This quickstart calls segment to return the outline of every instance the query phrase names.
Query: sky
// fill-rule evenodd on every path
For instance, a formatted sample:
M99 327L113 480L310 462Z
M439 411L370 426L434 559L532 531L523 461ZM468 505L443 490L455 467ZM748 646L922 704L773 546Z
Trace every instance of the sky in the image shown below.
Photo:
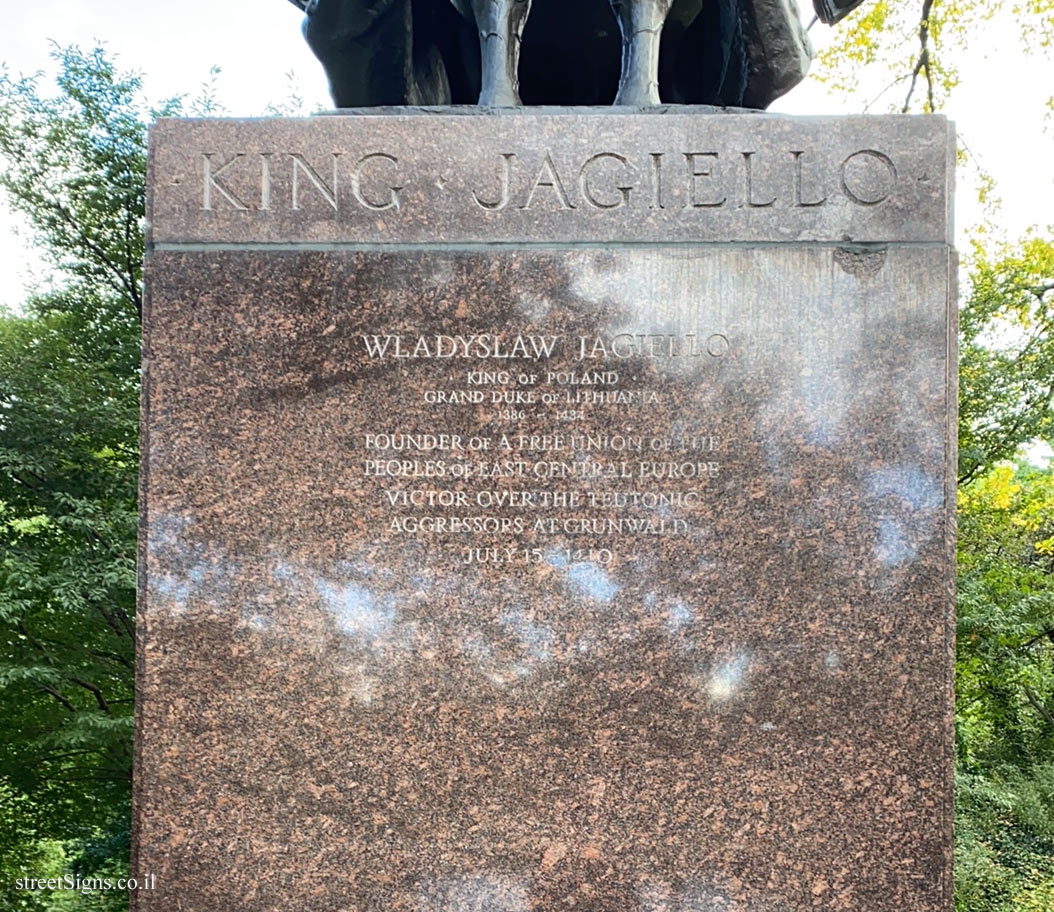
M222 70L217 82L218 96L231 116L260 116L268 104L288 98L292 85L310 109L329 106L324 74L298 33L302 15L288 0L151 0L134 4L119 0L27 0L5 5L0 43L0 60L11 75L55 72L49 54L53 43L89 48L102 42L121 68L143 74L147 97L156 102L173 95L199 96L213 66ZM948 112L974 159L997 178L997 191L1003 202L998 218L1009 237L1016 237L1033 224L1054 224L1054 122L1043 120L1044 101L1054 90L1050 62L1022 56L1012 26L997 20L965 55L962 69L966 78ZM23 239L12 235L19 222L0 205L0 305L16 306L40 267ZM859 104L830 96L824 87L808 80L774 105L772 111L796 114L857 113ZM960 176L956 220L962 245L963 232L982 217L973 197L972 175ZM832 32L818 24L809 32L815 45L822 46Z

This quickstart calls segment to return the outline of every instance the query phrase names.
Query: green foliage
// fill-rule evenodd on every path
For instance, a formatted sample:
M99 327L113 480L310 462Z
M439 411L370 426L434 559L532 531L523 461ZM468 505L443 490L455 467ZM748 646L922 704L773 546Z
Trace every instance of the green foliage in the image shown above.
M146 132L151 113L140 106L138 79L118 74L98 50L88 55L72 49L60 53L59 96L42 97L35 80L0 79L0 182L11 205L24 215L55 270L54 286L28 300L24 314L0 316L0 712L5 720L5 737L0 747L0 790L7 829L0 828L0 853L18 859L22 876L40 876L57 868L77 870L80 859L95 866L86 876L127 870L127 812L130 790L133 699L139 358ZM58 892L45 903L48 910L117 908L128 899L117 893L87 897ZM40 897L29 893L5 898L5 907L32 909Z
M265 110L265 115L271 117L291 117L302 116L307 113L305 100L301 92L299 84L294 72L290 70L284 74L286 82L286 96L281 101L269 104Z
M120 912L128 908L127 894L120 891L92 889L91 881L98 878L109 878L113 882L127 874L127 857L119 851L110 851L102 858L84 859L94 866L87 872L78 869L71 854L71 848L56 840L44 838L28 823L36 816L28 806L30 799L15 795L9 787L0 786L0 845L4 850L0 857L0 907L11 912ZM73 878L69 886L80 889L28 889L28 880L58 880L64 878ZM72 852L76 853L80 846L72 845Z
M971 481L996 461L1013 458L1021 446L1029 441L1049 437L1052 426L1051 405L1054 399L1054 242L1033 235L1015 246L998 246L992 251L975 243L969 293L960 311L960 481Z
M1014 246L974 247L967 295L960 308L960 449L957 689L956 903L960 912L1002 912L1049 909L1054 887L1054 574L1054 467L1039 468L1015 459L1025 443L1054 439L1051 409L1054 398L1054 340L1050 337L1054 292L1054 242L1033 235Z
M33 825L34 814L30 799L0 781L0 907L11 912L46 912L45 899L37 893L16 888L17 879L26 876L55 876L59 873L55 855L55 847L45 842Z
M945 53L945 49L962 47L972 34L1000 11L1002 2L984 3L973 0L950 2L946 0L919 0L909 3L879 0L863 4L838 29L832 42L817 55L814 76L833 90L850 97L881 84L881 91L866 99L865 110L879 102L886 110L932 112L940 109L959 81L959 71L952 54ZM876 84L874 74L881 74ZM920 82L926 87L919 92Z
M959 489L959 608L957 674L957 907L974 912L1027 908L1054 887L1054 578L1051 573L1054 550L1054 470L1021 464L998 464Z
M1034 52L1054 47L1054 0L1018 0L1009 5L1014 15L1021 26L1020 33L1024 45L1029 51Z

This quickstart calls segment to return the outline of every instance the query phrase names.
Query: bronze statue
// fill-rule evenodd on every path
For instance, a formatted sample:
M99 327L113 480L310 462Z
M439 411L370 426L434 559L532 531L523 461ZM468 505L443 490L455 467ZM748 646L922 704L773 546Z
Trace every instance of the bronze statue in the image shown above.
M304 35L326 70L337 107L464 104L495 106L537 104L649 106L661 103L718 105L762 109L803 79L813 55L794 0L442 0L290 0L305 11ZM829 24L839 20L862 0L813 0L818 18Z
M518 106L522 103L519 94L519 67L522 33L531 5L531 0L451 0L461 14L474 23L479 36L482 68L482 84L479 100L479 105Z

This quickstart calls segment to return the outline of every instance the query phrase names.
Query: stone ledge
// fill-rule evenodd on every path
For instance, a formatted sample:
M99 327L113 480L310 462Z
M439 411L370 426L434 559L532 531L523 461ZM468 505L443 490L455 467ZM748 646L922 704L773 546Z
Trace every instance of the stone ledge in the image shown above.
M783 115L685 112L667 108L661 114L596 109L535 109L489 111L406 109L283 120L161 120L154 129L151 144L152 190L148 207L151 243L305 243L432 244L536 242L950 243L954 155L952 125L941 117L876 116L803 118Z

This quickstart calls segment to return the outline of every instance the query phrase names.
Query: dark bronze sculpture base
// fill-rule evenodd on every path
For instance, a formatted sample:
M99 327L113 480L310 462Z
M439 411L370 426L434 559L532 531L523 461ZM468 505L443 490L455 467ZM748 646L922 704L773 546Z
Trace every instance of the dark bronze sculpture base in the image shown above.
M570 5L556 0L364 0L292 0L308 13L303 27L307 41L326 69L335 105L341 106L479 104L488 105L596 105L701 104L762 109L805 78L812 52L793 3L786 0L581 0Z

